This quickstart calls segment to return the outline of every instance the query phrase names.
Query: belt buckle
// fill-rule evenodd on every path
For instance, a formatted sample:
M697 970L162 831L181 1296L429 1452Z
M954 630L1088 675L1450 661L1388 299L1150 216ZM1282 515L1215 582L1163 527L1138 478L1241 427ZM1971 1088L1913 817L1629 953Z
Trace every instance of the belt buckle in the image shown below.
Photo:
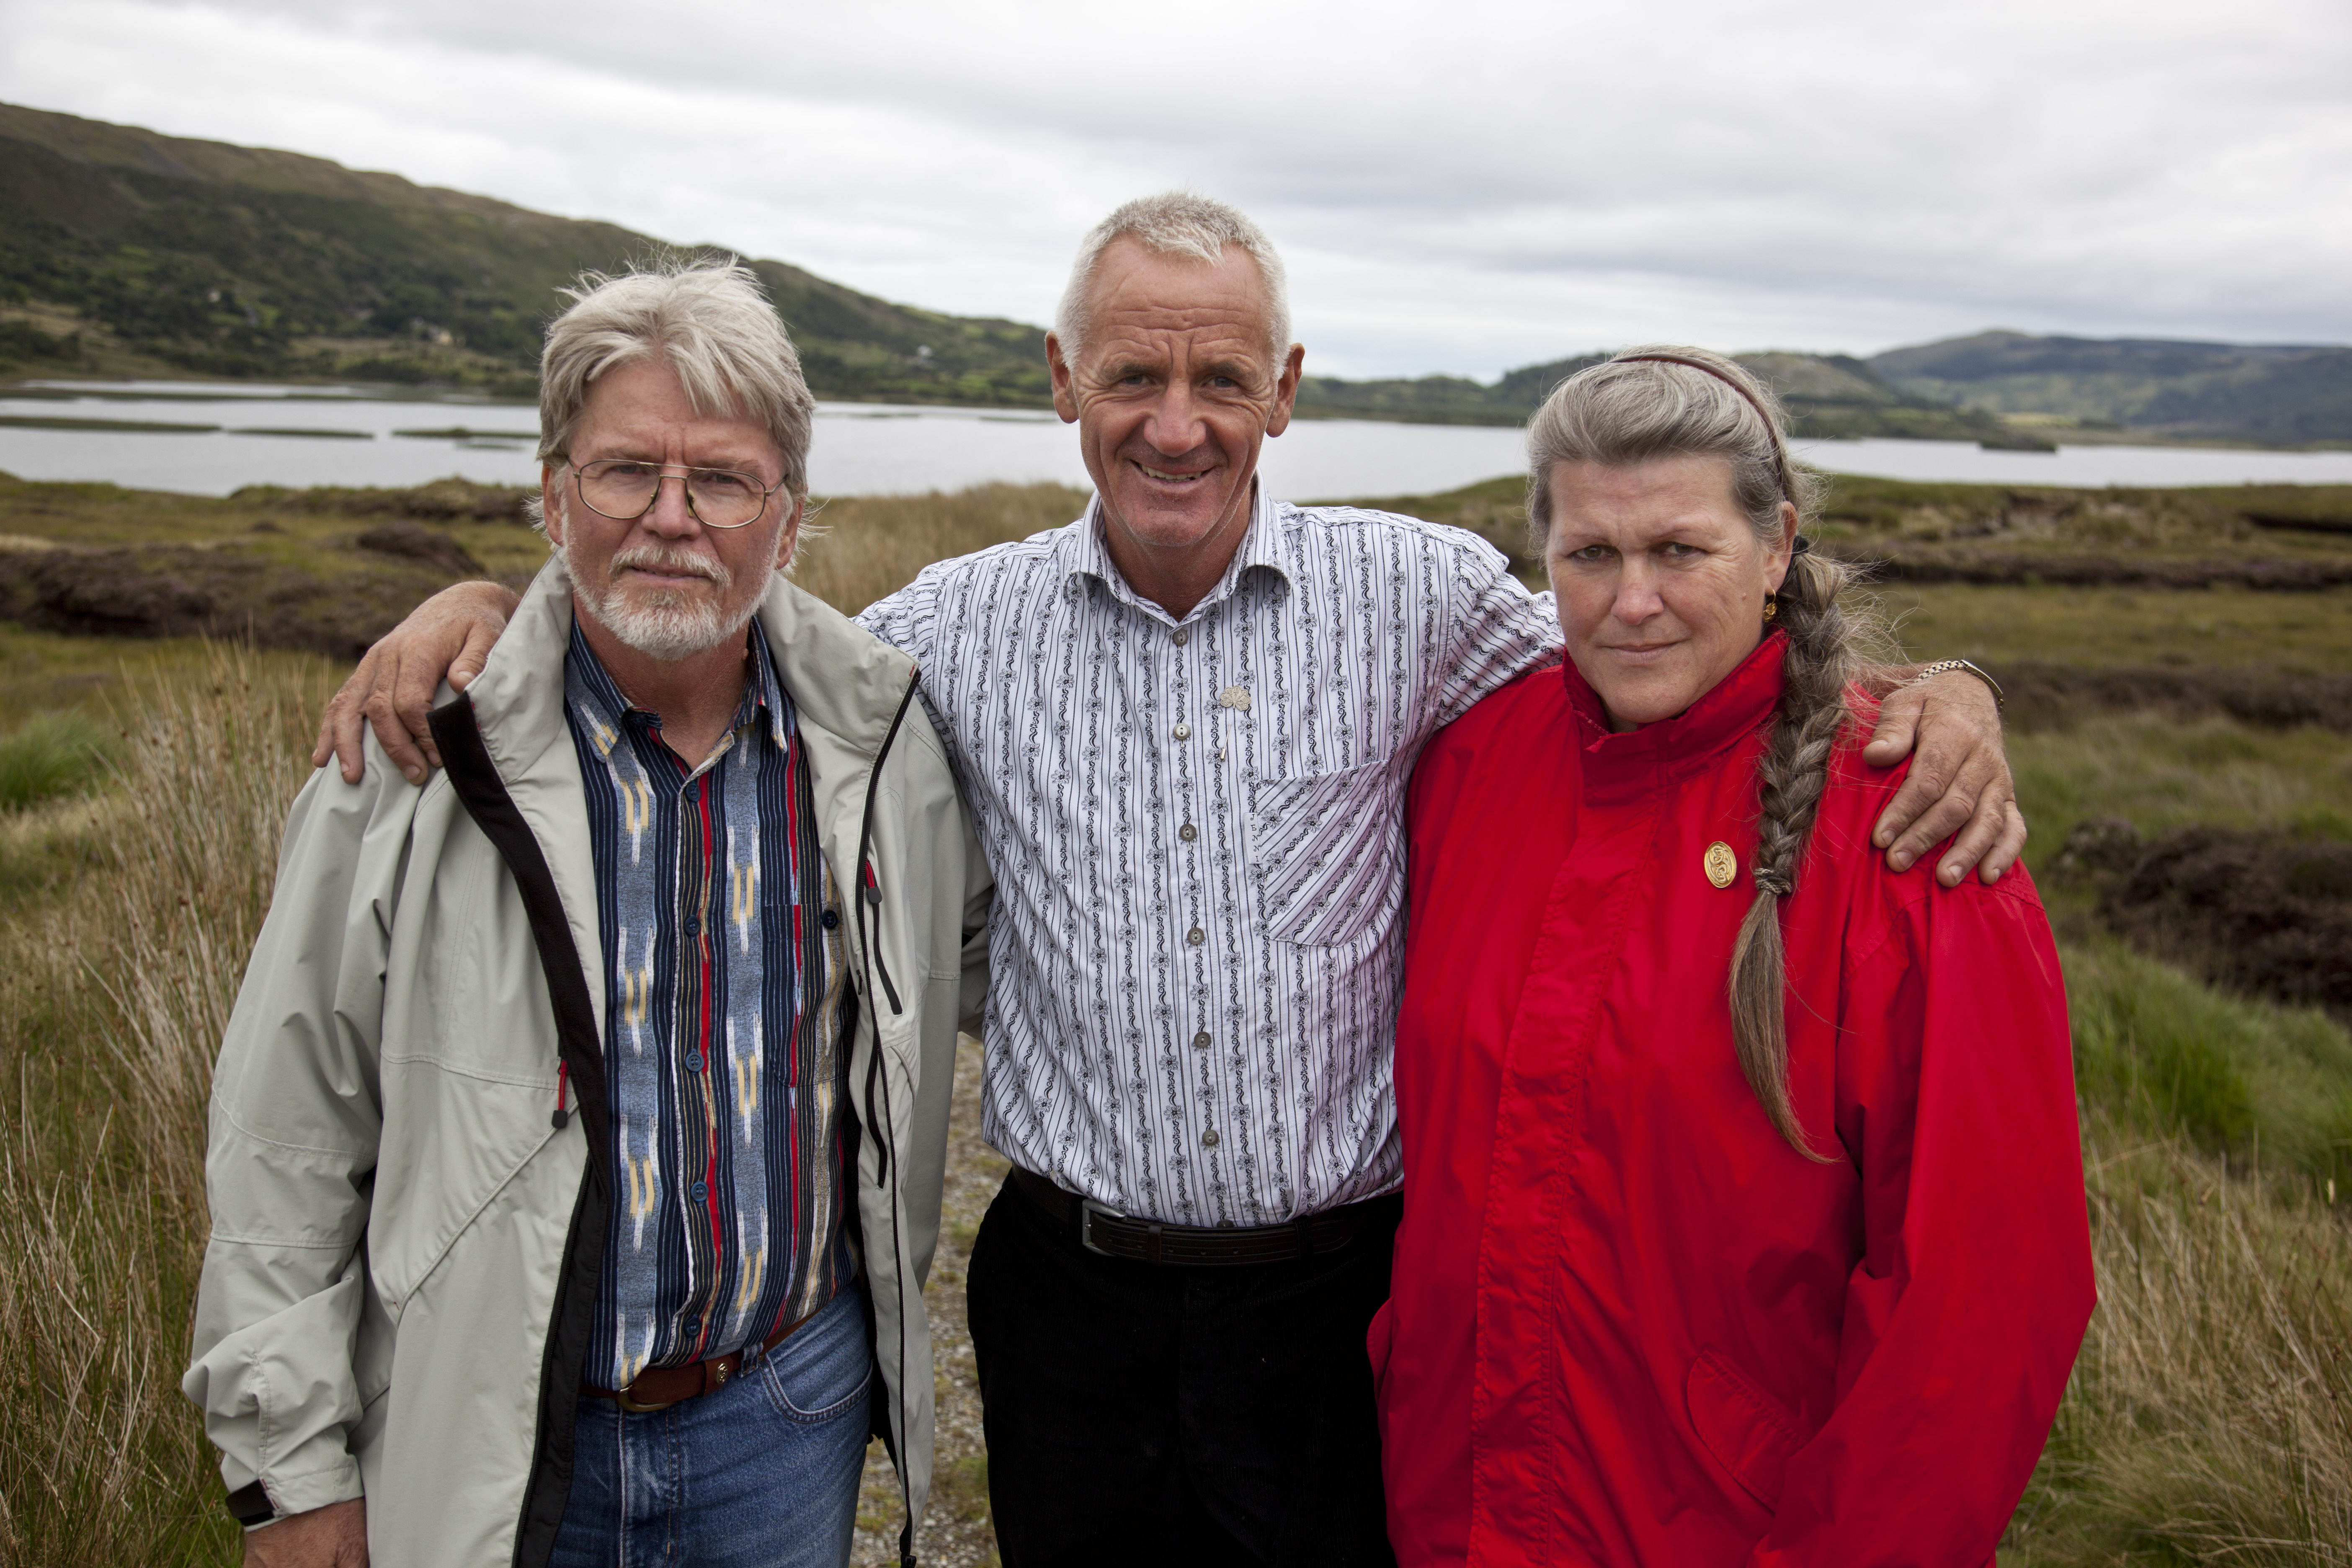
M674 1399L664 1399L656 1404L643 1405L628 1396L628 1389L616 1389L611 1400L632 1415L652 1415L653 1411L666 1411L678 1402Z
M664 1401L653 1403L639 1403L631 1397L626 1389L616 1391L614 1397L618 1407L625 1412L634 1414L644 1414L654 1413L669 1408L679 1401Z
M1089 1197L1082 1197L1080 1201L1080 1242L1085 1249L1108 1258L1117 1257L1096 1244L1092 1237L1092 1224L1095 1215L1098 1214L1113 1219L1124 1219L1129 1216Z

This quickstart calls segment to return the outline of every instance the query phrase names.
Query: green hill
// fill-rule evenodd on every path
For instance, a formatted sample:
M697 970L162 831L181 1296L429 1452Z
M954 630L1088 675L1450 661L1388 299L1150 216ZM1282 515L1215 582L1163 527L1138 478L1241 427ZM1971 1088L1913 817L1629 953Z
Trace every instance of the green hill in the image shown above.
M2145 435L2289 446L2352 444L2352 347L2249 345L2136 339L2099 340L1990 331L1877 354L1868 363L1885 381L1914 395L2055 427L2070 421L2087 426L2105 425Z
M182 138L0 104L0 372L178 370L210 374L449 381L528 395L544 323L560 301L555 291L585 268L610 269L672 247L615 225L570 219L289 153ZM803 353L813 385L825 396L987 405L1043 403L1047 395L1041 329L1008 321L967 319L888 303L774 260L753 260Z

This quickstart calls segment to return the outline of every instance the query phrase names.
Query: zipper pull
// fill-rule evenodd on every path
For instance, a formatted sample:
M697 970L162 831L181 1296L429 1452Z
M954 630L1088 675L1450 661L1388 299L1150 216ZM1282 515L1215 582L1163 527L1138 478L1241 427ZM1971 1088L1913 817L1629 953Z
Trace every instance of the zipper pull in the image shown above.
M568 1083L568 1062L560 1059L556 1106L551 1120L552 1128L561 1131L568 1125L569 1112L566 1108L566 1093Z
M878 952L872 952L872 963L894 1016L903 1016L904 1010L887 967ZM884 900L870 859L861 868L860 891L866 903L878 910ZM878 919L871 942L879 945ZM861 920L861 935L865 926Z

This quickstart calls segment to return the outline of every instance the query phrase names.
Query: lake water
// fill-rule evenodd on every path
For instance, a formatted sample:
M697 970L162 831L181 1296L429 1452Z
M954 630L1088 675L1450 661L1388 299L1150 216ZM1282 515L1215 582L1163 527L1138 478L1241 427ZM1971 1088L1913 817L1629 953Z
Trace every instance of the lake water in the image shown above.
M442 394L408 395L378 388L162 382L34 383L0 387L0 469L31 479L103 480L141 488L222 496L246 484L406 486L456 474L480 482L534 483L535 406ZM950 490L990 480L1087 483L1075 433L1048 413L821 403L811 458L812 489L824 496ZM1869 440L1798 442L1799 457L1828 470L1923 480L2084 487L2221 485L2247 482L2352 483L2352 453L2096 446L2065 447L2053 454L1988 451L1968 443ZM1274 494L1295 499L1431 493L1519 470L1525 455L1517 429L1318 420L1298 422L1265 446L1261 466Z

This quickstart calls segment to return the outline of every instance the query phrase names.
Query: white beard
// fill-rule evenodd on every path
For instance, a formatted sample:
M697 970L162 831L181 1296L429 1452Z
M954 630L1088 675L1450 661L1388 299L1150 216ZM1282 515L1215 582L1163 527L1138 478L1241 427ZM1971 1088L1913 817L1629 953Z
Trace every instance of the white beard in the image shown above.
M727 569L706 557L640 547L617 552L605 565L605 575L600 590L591 592L567 542L558 546L582 604L591 616L625 646L651 658L673 663L703 653L740 634L767 590L774 571L773 561L763 561L739 596L730 592L736 583ZM719 591L715 597L662 589L623 590L612 578L619 570L631 565L657 565L691 572L713 583Z

